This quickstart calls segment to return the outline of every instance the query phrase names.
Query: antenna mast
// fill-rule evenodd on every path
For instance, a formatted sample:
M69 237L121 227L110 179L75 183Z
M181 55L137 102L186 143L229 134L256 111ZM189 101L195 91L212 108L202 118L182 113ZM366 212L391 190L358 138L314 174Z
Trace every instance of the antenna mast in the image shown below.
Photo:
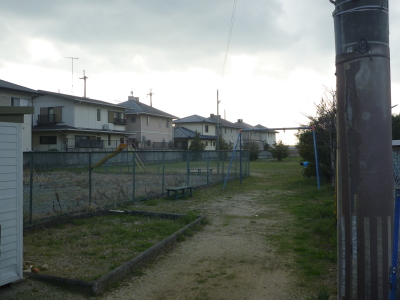
M73 65L74 59L78 59L80 58L70 57L64 57L70 59L71 59L72 65L72 88L71 92L73 95Z

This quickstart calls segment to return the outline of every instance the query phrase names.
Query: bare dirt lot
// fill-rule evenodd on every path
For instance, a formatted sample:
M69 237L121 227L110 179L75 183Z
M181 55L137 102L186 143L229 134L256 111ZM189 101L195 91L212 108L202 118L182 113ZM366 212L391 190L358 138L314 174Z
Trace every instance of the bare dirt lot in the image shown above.
M296 277L291 271L291 264L290 259L283 257L267 242L266 235L273 234L278 234L289 216L285 216L275 207L260 202L260 196L256 193L245 193L247 195L223 196L206 203L196 203L196 199L180 200L170 203L163 203L152 208L165 209L166 205L181 205L181 209L187 207L200 211L207 216L211 223L193 236L178 244L172 249L143 270L143 275L130 277L123 281L120 285L95 299L279 299L301 299L305 297L302 290L296 283ZM30 280L25 281L0 289L0 299L81 299L94 298L87 295L83 295L42 283Z

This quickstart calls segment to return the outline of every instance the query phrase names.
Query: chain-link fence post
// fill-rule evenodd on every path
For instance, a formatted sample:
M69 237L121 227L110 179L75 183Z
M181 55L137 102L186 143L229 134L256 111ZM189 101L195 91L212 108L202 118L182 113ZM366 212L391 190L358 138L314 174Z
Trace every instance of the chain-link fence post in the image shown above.
M163 152L162 155L162 189L161 194L164 195L165 185L165 152Z
M135 201L135 187L136 171L136 152L133 152L132 157L132 200Z
M189 150L186 151L187 156L186 154L187 162L187 186L191 185L189 183L190 181L189 182L190 177L189 179L190 175L190 163L189 154Z
M29 224L32 224L33 222L33 157L34 155L32 151L30 153L30 184L29 203Z
M89 165L88 169L89 175L88 173L89 179L89 207L91 206L92 194L92 154L90 151L89 156Z

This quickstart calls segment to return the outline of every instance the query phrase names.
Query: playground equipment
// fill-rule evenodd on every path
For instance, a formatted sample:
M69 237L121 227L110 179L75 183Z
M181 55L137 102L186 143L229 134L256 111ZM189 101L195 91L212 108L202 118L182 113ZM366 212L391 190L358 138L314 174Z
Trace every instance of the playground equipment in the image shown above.
M125 143L121 143L115 151L115 152L112 153L104 157L98 162L90 167L91 169L99 167L103 165L106 161L115 156L121 153L124 148L126 148L131 152L133 152L136 157L136 163L142 171L146 171L145 167L142 160L136 151L132 146Z
M282 131L291 130L302 130L311 129L313 133L314 153L316 168L318 191L320 188L319 163L319 161L317 148L315 128L313 127L294 127L286 128L282 127L284 128L277 128L255 129L241 129L239 132L238 136L232 155L229 167L228 166L228 171L226 175L223 187L223 189L225 189L227 181L228 181L230 170L237 151L237 147L239 143L240 172L240 185L242 182L242 132L255 131L262 132L266 132L272 130L284 130Z

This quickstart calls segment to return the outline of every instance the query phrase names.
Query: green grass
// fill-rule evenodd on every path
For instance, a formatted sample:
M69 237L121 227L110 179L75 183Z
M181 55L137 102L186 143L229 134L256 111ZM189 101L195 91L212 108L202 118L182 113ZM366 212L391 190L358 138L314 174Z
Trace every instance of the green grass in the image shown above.
M98 278L144 251L158 242L174 233L197 218L195 213L190 212L183 217L175 220L152 218L141 216L133 216L125 214L114 214L75 220L70 223L54 227L25 233L24 238L24 260L31 261L46 261L52 268L42 273L85 280L93 280ZM193 230L188 230L183 235L193 235Z

